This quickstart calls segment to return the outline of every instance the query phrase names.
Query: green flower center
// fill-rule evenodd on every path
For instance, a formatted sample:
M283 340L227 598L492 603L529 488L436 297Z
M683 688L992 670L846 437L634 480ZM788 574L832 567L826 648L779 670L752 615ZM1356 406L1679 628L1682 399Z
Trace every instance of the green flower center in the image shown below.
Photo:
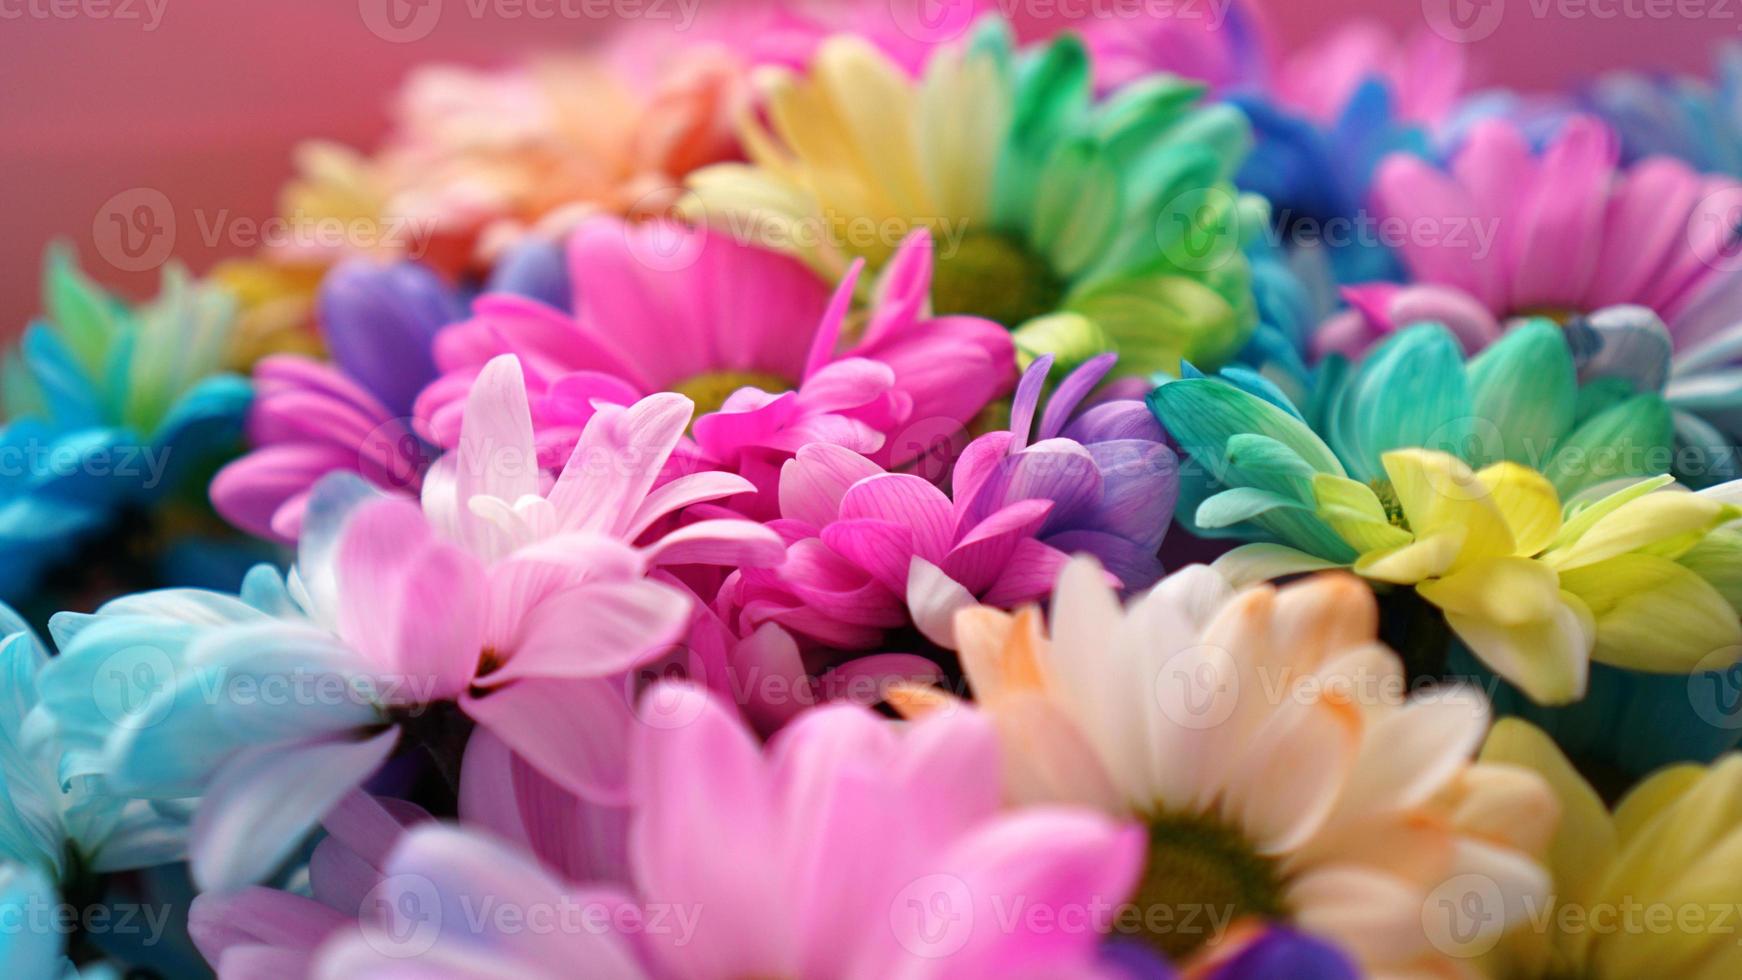
M772 393L782 393L793 389L793 384L786 379L770 373L723 371L697 375L674 386L673 390L690 398L695 404L696 416L718 411L730 395L745 387L753 387Z
M932 297L936 315L971 315L986 318L1013 329L1033 319L1056 311L1066 288L1047 262L1010 237L995 233L968 234L953 251L940 246L934 267Z
M1148 861L1131 913L1121 917L1123 922L1140 924L1142 938L1174 962L1184 959L1217 936L1230 923L1249 916L1283 919L1289 915L1284 896L1285 881L1275 860L1259 855L1239 830L1210 816L1165 814L1151 821Z
M1410 527L1394 487L1388 479L1381 478L1371 481L1369 485L1379 500L1391 525L1405 531L1411 531Z

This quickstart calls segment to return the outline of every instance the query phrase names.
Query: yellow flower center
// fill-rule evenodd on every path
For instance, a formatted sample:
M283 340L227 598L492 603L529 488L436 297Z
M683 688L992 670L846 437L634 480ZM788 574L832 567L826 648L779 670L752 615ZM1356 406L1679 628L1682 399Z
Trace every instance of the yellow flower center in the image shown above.
M1287 918L1288 911L1284 898L1284 880L1276 861L1259 854L1239 830L1210 816L1165 814L1151 820L1148 861L1137 895L1118 921L1121 928L1137 927L1143 939L1176 963L1216 938L1231 923L1250 916L1271 919Z
M1391 525L1405 531L1412 531L1410 527L1394 487L1390 480L1379 477L1368 484L1379 500Z
M936 315L971 315L986 318L1013 329L1037 317L1056 311L1066 289L1048 263L1011 238L997 233L979 233L967 235L954 250L940 244L934 268L932 296Z
M792 390L793 384L786 379L771 373L723 371L700 374L675 385L672 389L690 398L697 405L694 413L698 416L719 410L730 395L745 387L754 387L770 393L780 393Z

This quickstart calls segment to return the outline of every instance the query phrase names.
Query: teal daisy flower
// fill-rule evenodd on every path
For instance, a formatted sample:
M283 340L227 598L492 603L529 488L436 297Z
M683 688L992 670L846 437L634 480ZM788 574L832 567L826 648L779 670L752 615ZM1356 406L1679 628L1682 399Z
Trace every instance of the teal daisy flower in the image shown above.
M9 559L0 565L0 600L52 609L91 601L85 590L113 591L79 572L78 549L101 539L106 547L101 567L83 571L127 577L136 586L153 585L166 560L194 569L231 565L219 555L187 547L166 551L164 528L173 524L182 532L203 526L205 476L237 447L252 391L246 379L223 371L237 310L227 293L192 281L178 266L167 269L160 294L149 303L130 308L83 276L65 252L50 252L44 292L49 315L26 330L17 348L0 361L0 545ZM50 602L38 595L39 588L63 593Z

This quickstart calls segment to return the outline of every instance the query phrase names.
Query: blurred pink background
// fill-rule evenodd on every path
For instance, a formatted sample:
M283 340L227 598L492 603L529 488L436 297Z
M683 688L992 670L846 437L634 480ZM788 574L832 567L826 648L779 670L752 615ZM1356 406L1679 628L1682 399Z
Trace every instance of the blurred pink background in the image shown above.
M7 83L0 87L0 175L4 175L8 232L0 246L0 336L11 336L37 311L42 248L53 239L70 239L96 277L132 296L150 292L156 274L126 272L100 262L92 246L92 224L116 194L151 187L168 196L179 222L175 253L198 272L237 248L208 242L195 218L268 218L297 140L318 135L368 147L384 123L383 104L409 66L435 59L492 65L526 50L579 45L609 27L609 22L582 17L560 20L468 15L473 0L447 0L460 16L442 16L428 36L410 43L388 43L369 30L364 15L381 0L297 0L288 4L219 0L0 0L0 57ZM1494 32L1469 47L1479 81L1536 90L1565 84L1609 66L1705 72L1714 45L1738 37L1742 16L1733 5L1680 0L1679 11L1705 10L1704 17L1646 20L1618 16L1624 0L1474 0L1473 12L1505 13ZM1256 0L1284 51L1321 35L1341 17L1370 16L1404 32L1421 29L1428 12L1471 0ZM599 10L612 4L575 2L571 9Z

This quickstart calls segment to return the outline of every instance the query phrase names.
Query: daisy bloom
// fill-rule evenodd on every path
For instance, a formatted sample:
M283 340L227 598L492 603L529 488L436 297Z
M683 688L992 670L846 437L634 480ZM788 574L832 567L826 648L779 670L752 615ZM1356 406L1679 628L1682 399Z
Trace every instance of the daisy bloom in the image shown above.
M1556 810L1546 785L1528 773L1471 762L1490 721L1486 701L1473 690L1455 686L1406 697L1401 661L1375 639L1378 610L1368 590L1352 578L1330 575L1280 590L1267 586L1236 593L1211 569L1194 565L1122 607L1094 561L1075 559L1061 577L1045 627L1037 610L969 609L958 614L957 637L974 697L998 723L1013 800L1079 802L1149 824L1148 861L1134 901L1138 910L1211 908L1221 921L1188 927L1183 916L1140 915L1138 933L1177 961L1216 945L1215 927L1248 918L1282 923L1334 941L1375 977L1454 973L1469 944L1491 939L1522 920L1527 903L1547 894L1548 876L1531 856L1552 830ZM1500 898L1477 934L1453 942L1435 891L1468 874L1491 882ZM941 691L914 688L896 693L903 712L921 717L953 705Z
M189 850L195 878L206 888L225 890L256 880L282 862L322 814L391 757L403 732L440 741L455 707L576 792L620 800L627 776L621 745L631 719L634 668L661 655L688 628L695 596L662 568L695 565L759 566L779 563L784 549L774 533L745 520L665 521L684 507L749 489L731 474L700 473L653 487L692 414L688 400L671 392L594 415L563 472L549 486L536 462L529 409L515 358L494 361L477 382L459 448L432 468L424 483L424 504L384 497L345 473L327 479L311 499L291 580L264 566L251 574L239 596L180 589L119 599L92 616L64 614L53 622L61 654L44 676L43 730L59 732L110 783L172 798L203 795ZM237 676L268 684L318 684L330 694L319 711L279 712L273 700L222 697ZM152 683L92 701L93 676L146 664Z
M1519 327L1466 365L1450 332L1428 323L1397 334L1325 392L1321 423L1310 427L1291 403L1243 378L1185 378L1154 390L1150 403L1181 448L1196 462L1183 494L1180 518L1202 533L1254 541L1218 559L1218 568L1242 583L1345 564L1376 584L1407 586L1442 612L1453 633L1486 665L1540 704L1563 704L1583 697L1591 657L1616 666L1659 673L1689 673L1742 638L1726 575L1703 563L1705 553L1729 554L1734 540L1719 531L1739 514L1721 490L1691 494L1663 474L1671 459L1668 412L1657 395L1580 389L1571 353L1558 327L1540 319Z
M1722 241L1705 242L1697 233L1713 224L1735 184L1731 179L1702 175L1673 159L1654 158L1620 169L1615 134L1593 117L1575 117L1543 152L1533 153L1522 132L1501 121L1476 125L1444 171L1418 158L1399 156L1386 160L1375 180L1376 203L1383 215L1422 227L1435 224L1443 234L1413 236L1400 250L1413 284L1451 289L1473 301L1443 306L1442 319L1473 352L1498 337L1502 320L1542 313L1561 319L1619 304L1645 305L1673 325L1718 277ZM1323 350L1359 350L1378 332L1422 319L1425 310L1412 308L1405 320L1389 315L1397 304L1414 302L1404 286L1361 295L1357 314L1327 325L1320 341ZM1683 345L1705 338L1677 335ZM1466 233L1448 234L1454 223Z
M522 976L705 979L831 975L844 978L1091 975L1101 931L1092 910L1117 906L1132 888L1142 843L1139 830L1089 810L1057 807L1002 811L998 741L989 722L970 711L901 729L861 707L827 707L806 715L762 748L722 705L692 687L664 687L649 693L633 751L638 784L627 836L628 888L569 879L491 836L442 827L413 830L388 859L383 924L331 944L319 954L317 976L352 977L404 962L416 891L453 910L485 903L556 909L565 901L613 903L684 917L687 928L647 929L632 938L617 930L551 930L547 935L449 920L415 961L420 976L475 977L481 949ZM1037 913L998 921L995 910L1013 901Z
M1078 407L1112 367L1113 355L1100 355L1064 378L1041 414L1041 393L1052 362L1043 356L1026 371L1013 403L1011 428L980 437L961 453L951 474L949 494L916 474L887 472L871 461L836 445L806 445L780 471L780 518L769 523L788 544L787 560L776 568L749 569L727 581L720 594L742 629L773 623L829 645L855 650L877 644L884 631L912 624L930 641L949 649L954 609L977 602L1007 607L1045 597L1070 552L1101 555L1123 587L1143 588L1161 574L1158 551L1177 492L1177 459L1133 400L1109 400L1076 415Z
M1018 332L1017 343L1029 355L1051 352L1073 365L1096 353L1117 350L1127 374L1176 369L1181 355L1215 363L1236 351L1255 323L1248 269L1239 249L1240 228L1263 212L1260 201L1241 202L1228 181L1250 141L1243 118L1229 106L1194 108L1198 88L1170 77L1126 89L1102 105L1093 100L1092 64L1079 39L1068 34L1019 57L1007 24L986 21L961 43L938 49L916 81L863 39L841 34L826 41L805 73L771 69L762 76L767 125L747 116L742 136L751 162L706 168L693 175L681 208L692 217L798 255L833 280L860 257L881 271L911 228L928 227L940 244L929 298L936 313L984 316ZM1045 319L1058 311L1080 314L1063 322Z
M0 351L0 547L0 601L31 606L29 613L44 618L58 608L93 606L126 587L141 588L198 575L199 559L209 562L204 574L224 581L259 558L210 538L206 527L214 522L202 493L204 474L226 457L239 437L253 392L247 380L226 370L236 325L236 305L227 293L173 263L165 268L159 293L147 303L127 305L85 276L68 253L56 247L47 256L43 290L47 314ZM119 573L142 581L104 581ZM172 526L181 532L179 542L163 532ZM78 551L95 545L90 561ZM133 562L115 561L119 554L132 554ZM52 578L55 595L43 593Z
M1539 772L1558 797L1563 815L1548 852L1554 890L1536 915L1541 928L1521 929L1501 942L1482 963L1489 975L1524 978L1581 977L1609 980L1646 976L1674 976L1717 980L1742 972L1742 949L1736 944L1733 914L1742 847L1742 757L1731 752L1709 766L1685 764L1666 767L1631 788L1611 810L1548 737L1524 721L1504 718L1495 725L1481 753L1481 760Z
M434 353L444 375L419 398L418 412L436 442L453 446L461 407L478 371L493 357L515 353L525 365L536 433L548 463L559 464L598 403L627 404L658 391L677 391L697 402L699 416L681 454L702 466L734 470L771 489L780 463L802 446L818 442L840 445L890 466L903 466L933 450L937 438L958 436L987 404L1008 391L1015 373L1013 344L994 323L968 316L932 317L924 308L933 269L931 239L923 229L911 233L886 270L864 322L848 337L849 306L858 268L834 291L790 257L738 242L722 233L656 221L634 226L603 217L583 224L568 246L575 291L573 316L519 297L488 295L476 302L473 319L441 332Z

